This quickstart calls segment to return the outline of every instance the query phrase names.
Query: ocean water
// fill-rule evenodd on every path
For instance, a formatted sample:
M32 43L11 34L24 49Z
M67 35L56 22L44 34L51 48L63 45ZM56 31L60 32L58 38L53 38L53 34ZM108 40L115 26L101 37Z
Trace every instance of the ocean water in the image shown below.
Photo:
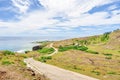
M46 37L0 37L0 50L6 50L15 51L19 51L32 50L32 47L36 45L37 45L39 44L33 43L32 42L40 41L51 40L56 40L63 39L63 37L50 37L44 36Z

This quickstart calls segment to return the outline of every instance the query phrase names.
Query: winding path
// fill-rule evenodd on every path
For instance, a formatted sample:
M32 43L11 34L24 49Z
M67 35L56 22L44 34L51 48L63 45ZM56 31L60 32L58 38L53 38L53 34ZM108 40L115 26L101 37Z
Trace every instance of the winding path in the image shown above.
M46 55L48 56L52 56L57 53L58 53L58 49L54 47L53 48L53 43L51 43L50 46L52 48L55 50L52 54Z
M41 74L46 76L47 77L51 80L99 80L91 77L90 77L80 74L70 71L64 69L51 65L47 64L37 61L32 58L28 58L23 61L27 64L27 67L29 67L35 71ZM55 51L51 54L45 56L51 56L57 53L58 53L58 49L54 47L53 48L53 43L51 43L50 45L51 49L52 47Z

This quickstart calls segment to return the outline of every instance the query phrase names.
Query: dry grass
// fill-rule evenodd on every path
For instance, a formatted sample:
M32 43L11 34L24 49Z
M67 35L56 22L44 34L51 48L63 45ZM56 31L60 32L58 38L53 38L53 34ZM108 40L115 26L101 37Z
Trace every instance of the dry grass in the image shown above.
M95 39L95 41L100 43L94 43L87 45L86 45L89 49L90 50L98 52L100 54L92 54L80 51L75 50L71 50L60 53L57 54L52 57L52 60L48 60L47 63L55 65L65 69L71 70L76 72L84 74L90 76L98 78L102 80L120 80L120 30L117 31L113 31L115 32L110 33L109 38L109 40L104 42L100 42L100 38L99 36L95 36L82 38L78 38L70 39L59 41L54 42L54 46L56 47L63 46L70 45L77 42L77 41L84 40L89 40L89 41L93 38L97 37L97 39ZM101 34L100 36L102 36Z
M120 79L120 59L106 59L104 55L92 54L86 53L81 51L71 50L70 51L62 52L64 53L59 53L53 56L52 59L53 60L48 60L47 63L55 65L66 69L74 71L80 73L94 77L98 78L102 80L116 80ZM113 74L108 74L111 73L114 72Z

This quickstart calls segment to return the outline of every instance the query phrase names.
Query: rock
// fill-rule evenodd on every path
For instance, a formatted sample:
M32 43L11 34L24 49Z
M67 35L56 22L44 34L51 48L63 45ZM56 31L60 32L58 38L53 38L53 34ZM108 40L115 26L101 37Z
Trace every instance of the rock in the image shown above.
M31 49L34 51L37 50L42 49L42 46L35 46Z
M0 71L0 80L3 80L3 77L6 76L7 72L5 71Z

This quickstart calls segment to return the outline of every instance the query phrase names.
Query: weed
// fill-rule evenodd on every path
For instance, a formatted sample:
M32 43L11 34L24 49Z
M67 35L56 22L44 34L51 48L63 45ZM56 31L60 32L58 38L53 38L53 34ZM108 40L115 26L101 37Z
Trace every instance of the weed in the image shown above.
M97 74L95 75L100 75L100 72L94 70L90 72Z
M113 72L111 71L106 74L116 74L116 72Z
M16 53L6 50L2 52L4 53L2 54L7 55L14 55Z
M9 61L2 61L2 65L9 65L13 63Z
M112 54L103 54L106 56L112 56Z
M94 54L98 54L100 53L95 51L89 50L86 51L86 52Z

